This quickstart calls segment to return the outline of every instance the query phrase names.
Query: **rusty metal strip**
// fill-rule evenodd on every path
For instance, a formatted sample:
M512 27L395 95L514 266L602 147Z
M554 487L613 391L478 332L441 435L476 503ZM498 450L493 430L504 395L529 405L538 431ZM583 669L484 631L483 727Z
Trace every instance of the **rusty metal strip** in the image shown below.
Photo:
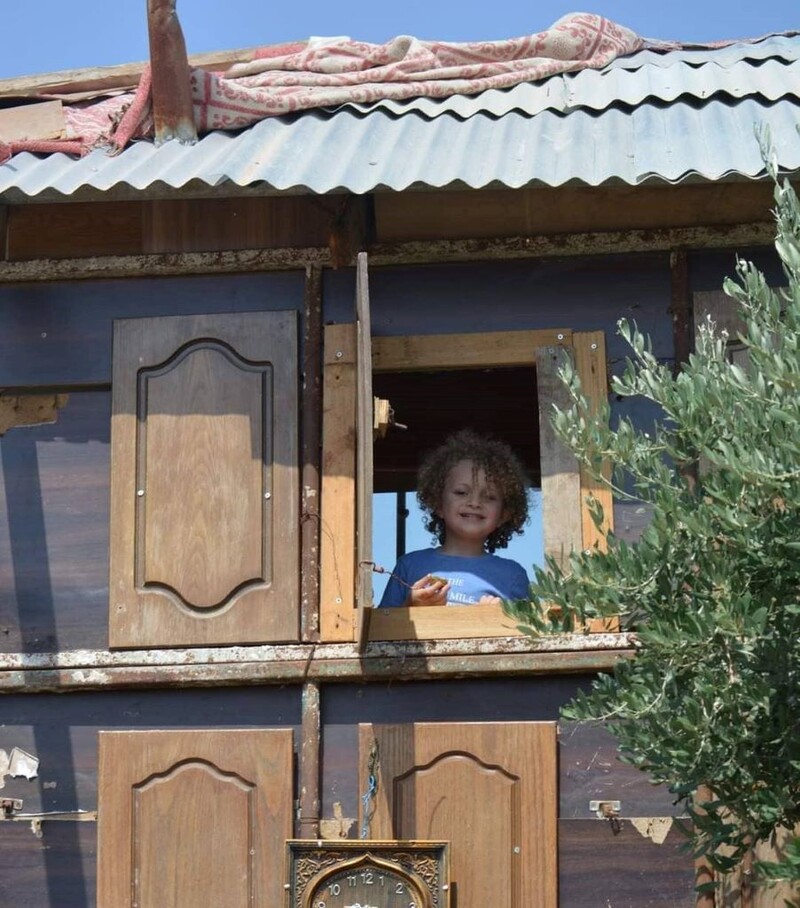
M771 245L774 240L774 224L763 224L599 232L499 239L446 240L374 245L370 251L370 267L453 262L495 261L646 252L665 252L678 247L689 249L716 249ZM296 270L310 265L331 266L330 252L327 248L304 247L300 248L258 249L202 253L178 253L92 257L77 259L40 259L0 264L0 283L32 282L130 277Z
M195 127L190 79L190 70L185 41L176 8L176 0L147 0L149 42L152 77L151 93L156 145L175 139L184 144L194 144L197 140L197 132Z
M321 413L322 287L322 269L317 263L306 266L304 317L302 408L302 442L301 561L301 641L312 642L319 640L319 605L320 583L319 568L320 532Z

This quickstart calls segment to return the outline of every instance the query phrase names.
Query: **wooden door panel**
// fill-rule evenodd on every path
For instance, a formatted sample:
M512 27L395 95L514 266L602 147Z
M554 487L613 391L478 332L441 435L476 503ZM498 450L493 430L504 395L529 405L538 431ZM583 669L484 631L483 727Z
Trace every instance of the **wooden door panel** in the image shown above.
M292 730L251 730L101 732L99 750L98 882L99 904L106 908L196 908L250 908L280 904L283 844L292 832Z
M115 324L112 430L110 638L112 647L179 646L295 641L298 634L298 536L296 314L288 311L120 321Z
M361 779L366 777L369 755L377 746L380 773L370 830L371 838L439 839L451 841L452 876L457 886L459 908L482 908L487 904L500 904L514 908L553 908L556 904L556 830L557 804L555 723L422 723L414 725L360 725L360 755Z

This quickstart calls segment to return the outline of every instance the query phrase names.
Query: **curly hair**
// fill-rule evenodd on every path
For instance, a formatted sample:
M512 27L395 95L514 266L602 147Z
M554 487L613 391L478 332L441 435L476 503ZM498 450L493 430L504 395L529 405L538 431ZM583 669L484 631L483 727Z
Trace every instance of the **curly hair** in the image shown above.
M503 506L507 519L491 533L484 543L489 554L500 548L505 548L512 537L521 532L528 519L527 476L521 461L507 444L497 439L480 435L469 429L464 429L450 436L439 446L425 456L418 471L417 499L424 514L424 526L442 545L445 535L445 522L436 512L441 506L447 477L454 466L462 461L471 461L476 469L484 471L487 481L495 485L502 496Z

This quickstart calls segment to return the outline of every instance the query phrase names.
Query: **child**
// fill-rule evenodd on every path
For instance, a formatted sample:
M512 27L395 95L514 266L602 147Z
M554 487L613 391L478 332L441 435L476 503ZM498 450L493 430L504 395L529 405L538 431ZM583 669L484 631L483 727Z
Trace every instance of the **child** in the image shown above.
M407 553L399 559L380 603L380 607L431 605L487 604L528 598L529 583L525 570L517 562L491 554L497 549L505 547L512 536L521 531L528 518L527 479L521 463L509 447L501 441L482 437L469 430L463 430L451 436L425 458L419 470L417 498L426 515L425 526L439 540L439 547Z

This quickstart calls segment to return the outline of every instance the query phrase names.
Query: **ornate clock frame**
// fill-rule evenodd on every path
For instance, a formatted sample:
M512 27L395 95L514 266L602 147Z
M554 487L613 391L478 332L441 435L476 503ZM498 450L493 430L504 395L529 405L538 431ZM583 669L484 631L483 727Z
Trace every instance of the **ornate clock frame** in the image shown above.
M423 900L421 908L450 908L449 843L440 842L390 840L286 840L286 880L284 887L286 894L285 908L312 908L312 896L329 878L348 870L354 870L370 864L402 877L406 882L410 891L419 893Z

